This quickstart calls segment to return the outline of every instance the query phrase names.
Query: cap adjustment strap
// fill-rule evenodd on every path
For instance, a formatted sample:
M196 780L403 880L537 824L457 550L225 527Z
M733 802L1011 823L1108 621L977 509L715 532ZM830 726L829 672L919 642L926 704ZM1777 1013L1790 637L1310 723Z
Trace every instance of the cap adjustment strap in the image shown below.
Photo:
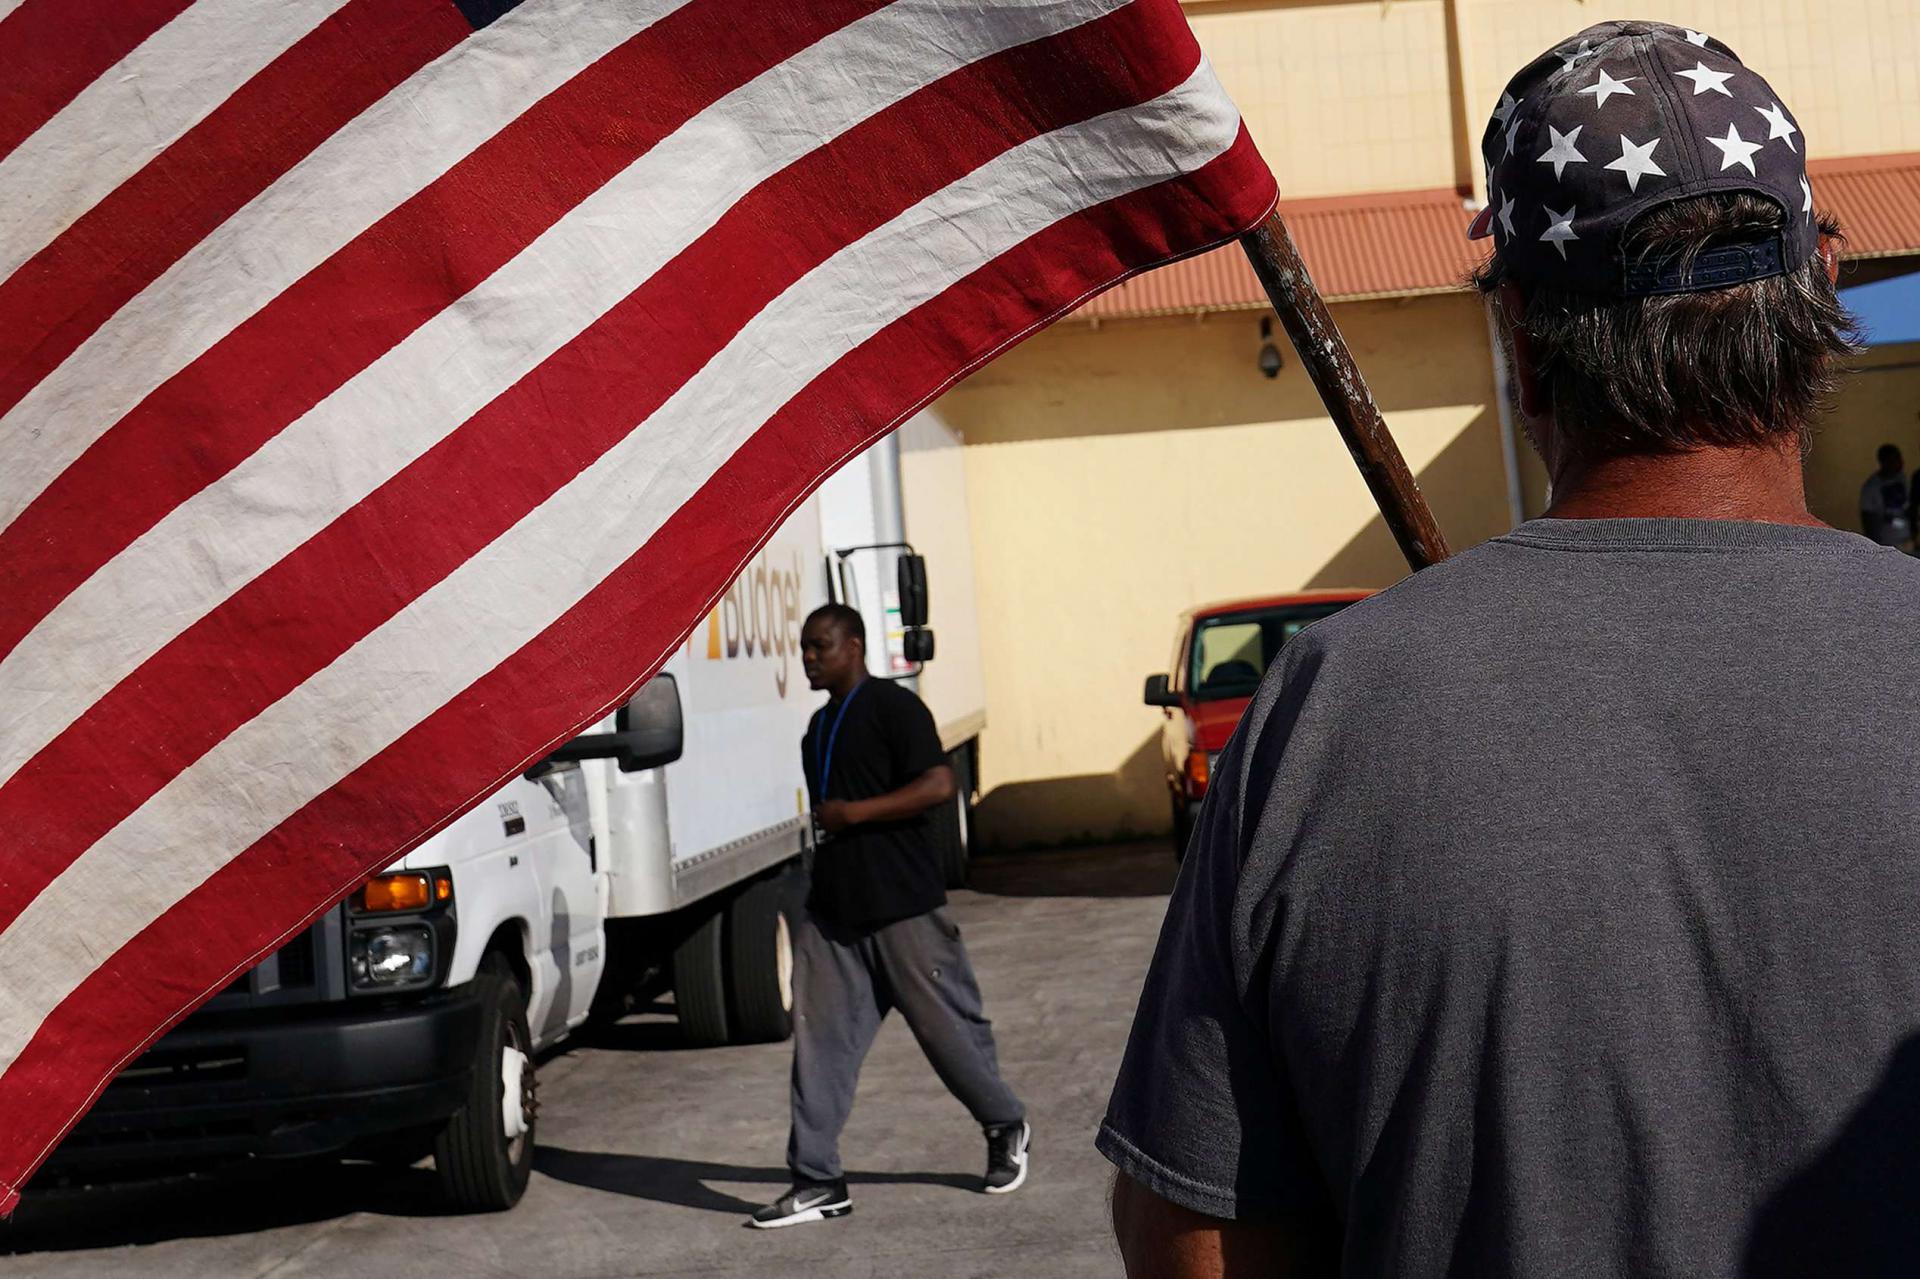
M1748 243L1719 245L1699 253L1689 265L1684 255L1674 255L1659 260L1628 263L1625 267L1623 294L1629 297L1661 295L1727 287L1786 274L1787 257L1783 237L1776 236L1766 240Z

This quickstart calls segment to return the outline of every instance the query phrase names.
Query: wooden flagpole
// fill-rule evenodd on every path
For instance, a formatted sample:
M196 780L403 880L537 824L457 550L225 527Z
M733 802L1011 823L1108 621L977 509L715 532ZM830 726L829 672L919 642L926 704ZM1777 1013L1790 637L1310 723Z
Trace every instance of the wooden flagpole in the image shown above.
M1240 240L1269 298L1411 567L1416 571L1448 557L1450 550L1431 510L1389 432L1353 358L1313 282L1277 209L1260 225Z

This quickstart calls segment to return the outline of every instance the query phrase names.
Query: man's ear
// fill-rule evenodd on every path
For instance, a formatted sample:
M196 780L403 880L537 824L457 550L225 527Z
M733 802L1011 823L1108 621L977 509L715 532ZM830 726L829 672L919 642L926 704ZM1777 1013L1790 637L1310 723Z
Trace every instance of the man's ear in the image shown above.
M1819 239L1817 253L1825 269L1830 283L1837 286L1840 267L1838 243L1829 235L1822 233Z
M1524 325L1527 303L1526 296L1517 284L1509 281L1499 285L1494 297L1511 339L1512 367L1510 371L1523 412L1536 418L1544 415L1545 403L1535 365L1531 337Z

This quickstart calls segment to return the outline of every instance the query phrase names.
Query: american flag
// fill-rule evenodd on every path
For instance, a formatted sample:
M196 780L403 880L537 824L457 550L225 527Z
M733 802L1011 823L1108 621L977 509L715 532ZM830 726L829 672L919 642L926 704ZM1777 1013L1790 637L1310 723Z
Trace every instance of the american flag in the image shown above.
M0 1209L121 1065L378 868L618 703L656 668L786 513L839 465L981 363L1124 275L1242 233L1271 208L1275 184L1171 0L0 0L0 1116Z

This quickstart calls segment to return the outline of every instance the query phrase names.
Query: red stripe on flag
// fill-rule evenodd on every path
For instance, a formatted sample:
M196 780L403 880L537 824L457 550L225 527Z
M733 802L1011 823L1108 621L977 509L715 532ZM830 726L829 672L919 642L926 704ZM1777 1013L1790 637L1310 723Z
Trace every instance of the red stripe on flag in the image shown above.
M536 105L428 187L363 233L157 390L90 447L0 533L0 655L9 651L66 595L179 504L213 481L507 262L583 199L711 102L860 16L884 6L884 0L823 0L767 6L765 21L731 25L720 39L715 24L738 15L738 0L696 0L632 38ZM555 147L564 146L568 163L554 164Z
M1244 130L1232 149L1190 177L1141 191L1064 220L1003 255L845 357L786 406L668 521L656 537L558 622L431 717L236 858L222 874L223 893L192 896L144 930L62 1003L0 1081L0 1111L15 1117L0 1130L0 1213L23 1181L117 1070L179 1018L320 914L365 875L391 862L590 721L565 708L616 705L639 676L654 672L788 512L841 463L989 358L1098 291L1182 246L1253 225L1271 205L1273 184ZM504 749L496 731L501 706L515 707L535 751ZM230 910L235 898L250 902L247 913Z
M0 285L0 413L4 413L124 305L204 237L346 123L472 31L449 0L350 0L29 260Z
M1200 53L1169 53L1163 9L1131 5L1084 27L1007 51L952 73L806 156L744 198L705 235L591 327L401 473L164 648L0 787L0 828L13 834L0 929L65 866L208 749L309 677L493 540L629 433L785 288L844 246L1020 141L1161 95L1185 79ZM1147 67L1130 66L1119 51L1142 46L1162 51ZM89 803L77 811L70 800L84 776ZM568 405L565 423L554 422L554 404Z
M27 0L0 22L0 160L54 116L91 83L188 6L189 0Z

